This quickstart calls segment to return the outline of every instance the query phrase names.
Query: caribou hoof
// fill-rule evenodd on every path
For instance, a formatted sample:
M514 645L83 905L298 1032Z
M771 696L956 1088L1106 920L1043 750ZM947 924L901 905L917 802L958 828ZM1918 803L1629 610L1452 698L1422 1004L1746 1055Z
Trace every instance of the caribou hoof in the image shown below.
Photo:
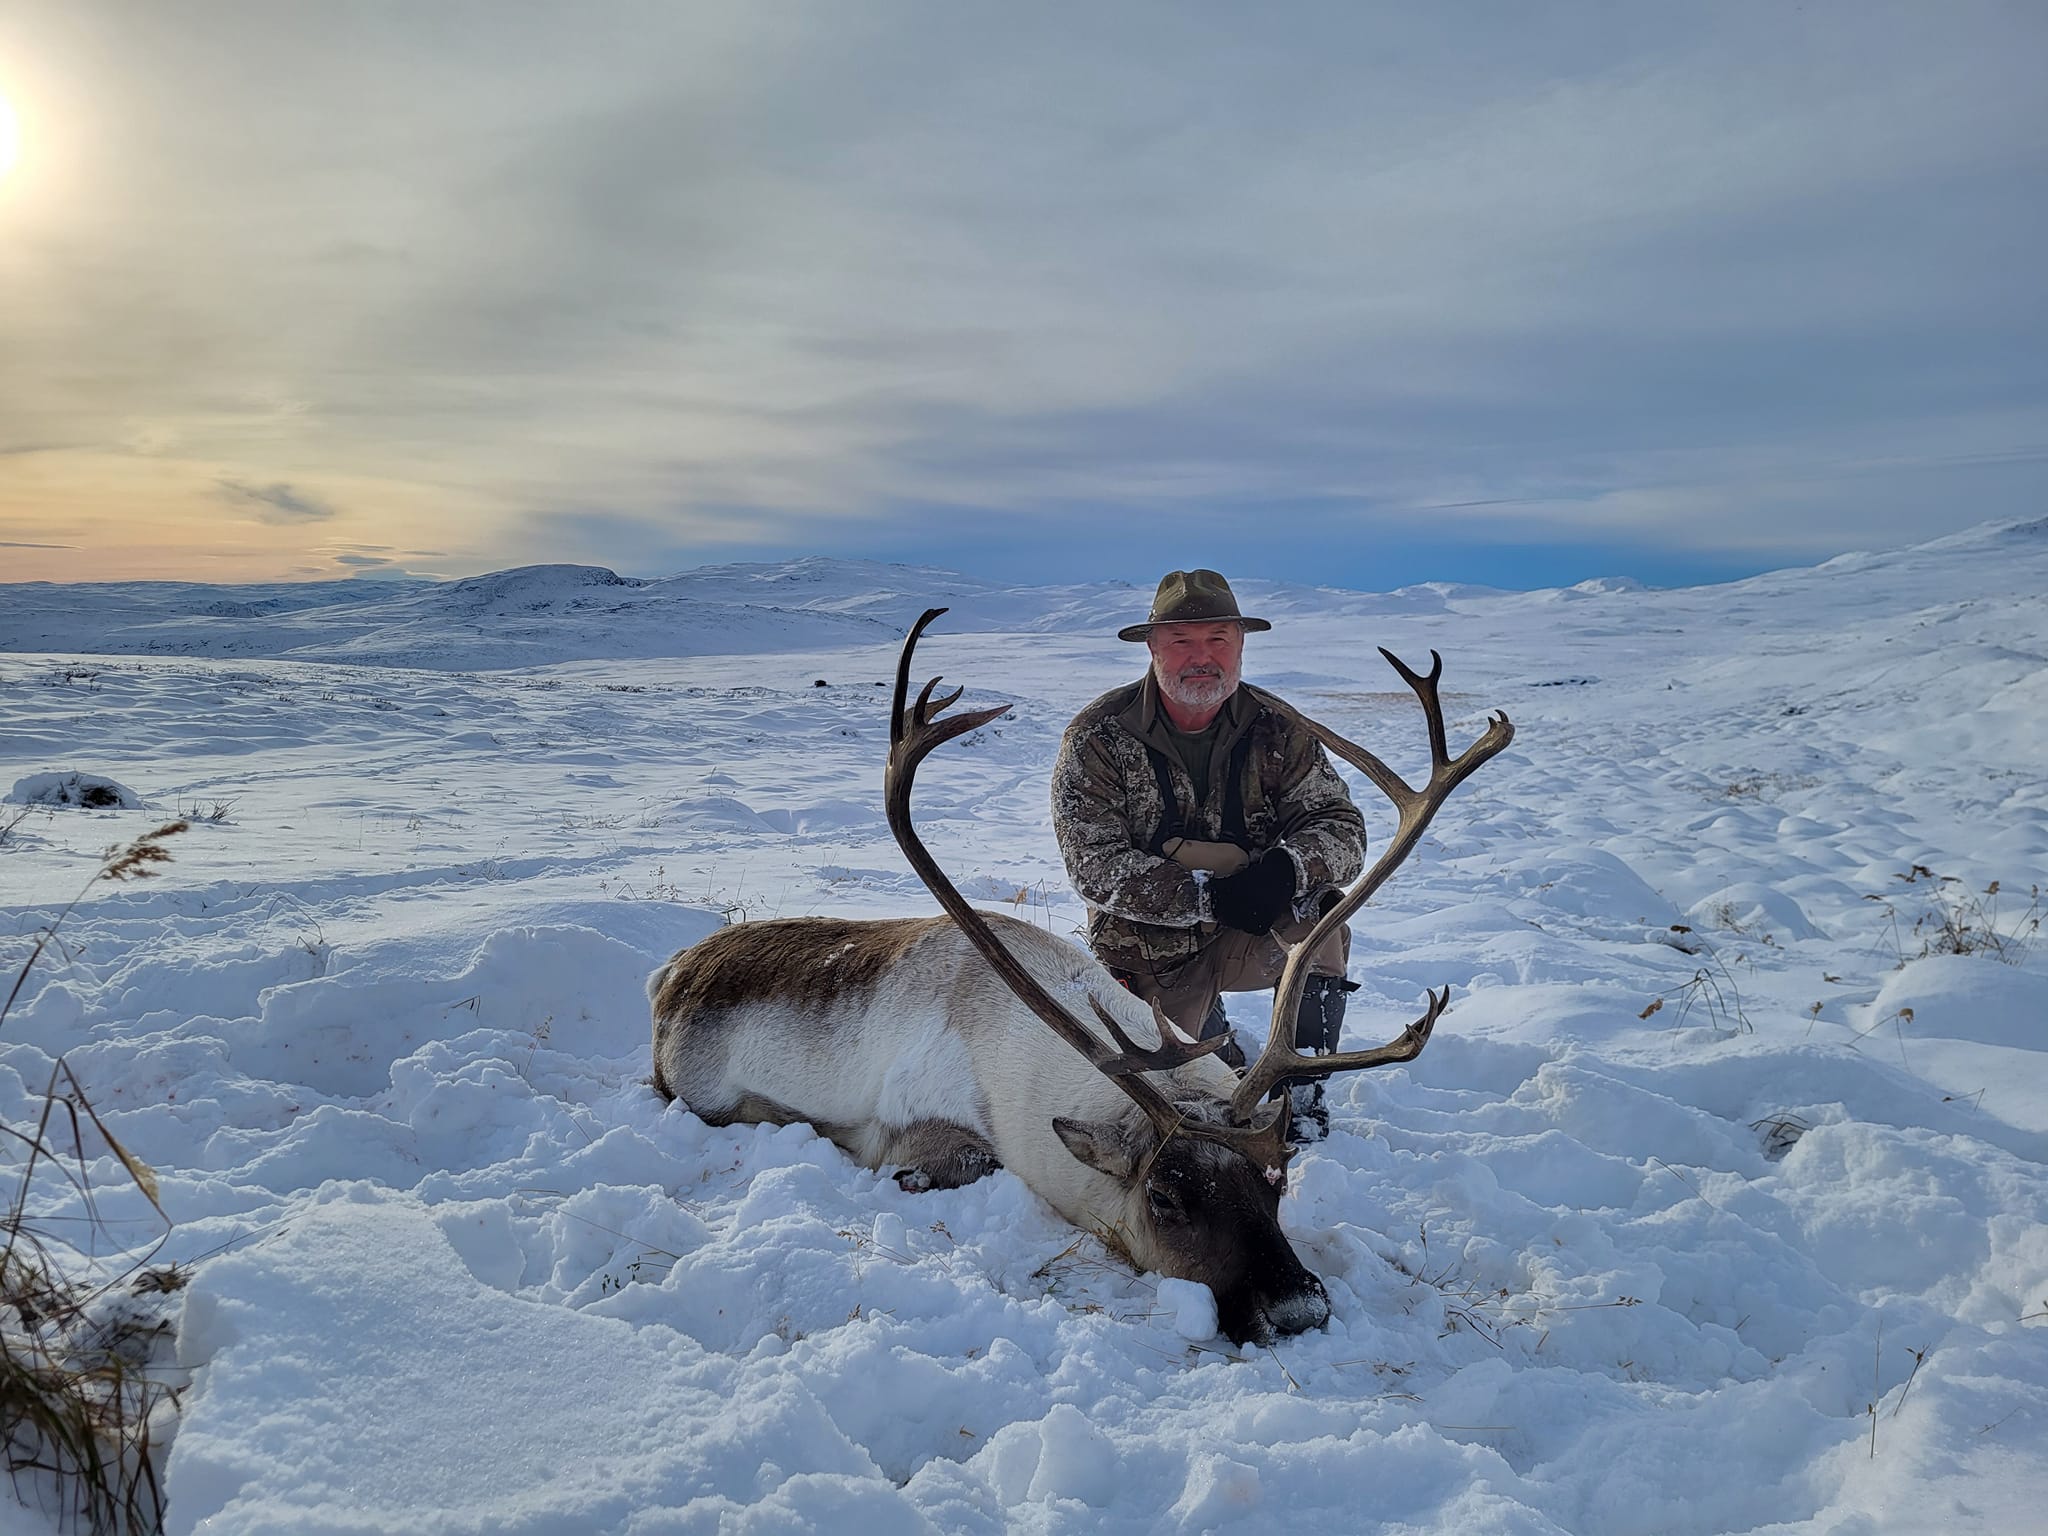
M933 1181L929 1173L920 1168L902 1168L895 1173L894 1180L902 1191L909 1193L922 1193L930 1191L933 1187Z

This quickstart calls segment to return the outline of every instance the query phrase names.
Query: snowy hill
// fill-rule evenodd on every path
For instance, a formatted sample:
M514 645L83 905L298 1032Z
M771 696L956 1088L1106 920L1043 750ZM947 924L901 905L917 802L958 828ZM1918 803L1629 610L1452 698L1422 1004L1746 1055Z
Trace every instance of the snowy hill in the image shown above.
M489 671L581 660L627 660L825 650L895 642L924 607L947 606L951 632L1107 633L1144 615L1151 594L1123 581L1053 587L1006 587L953 572L904 565L810 558L777 563L711 566L660 579L626 577L601 567L546 564L442 583L363 581L243 586L172 583L0 585L0 652L267 658L460 671ZM1716 587L1660 592L1620 578L1594 578L1566 588L1517 593L1464 584L1428 582L1382 594L1246 580L1234 583L1244 610L1280 621L1318 624L1454 616L1485 621L1537 609L1582 608L1581 623L1603 610L1800 631L1805 621L1780 609L1785 602L1823 602L1825 584L1853 574L1867 600L1915 603L1934 575L1956 561L1980 565L1988 597L2011 591L2011 578L2048 539L2048 520L2016 525L1987 525L1907 551L1847 554L1814 569L1776 572ZM1989 556L2011 550L2021 563L2007 567Z
M1116 582L1022 589L901 566L801 560L644 579L557 565L431 585L0 587L0 856L0 982L81 886L87 892L0 1027L0 1122L23 1124L61 1054L112 1131L160 1179L168 1233L110 1155L92 1167L111 1269L159 1238L190 1284L116 1309L176 1324L184 1410L164 1471L172 1533L747 1531L1633 1533L2025 1532L2048 1500L2048 952L2037 927L2048 860L2048 540L2046 520L1680 592L1597 579L1533 594L1434 584L1379 595L1241 583L1244 606L1277 622L1247 643L1247 674L1409 771L1425 759L1419 710L1373 649L1442 654L1453 747L1503 707L1519 729L1355 923L1347 1046L1391 1039L1436 984L1454 1003L1418 1061L1333 1083L1334 1135L1291 1163L1282 1222L1333 1300L1329 1328L1242 1352L1210 1334L1187 1292L1123 1269L1004 1172L958 1190L912 1196L801 1126L711 1128L650 1091L645 972L729 919L931 912L880 812L886 678L903 628L927 605L949 604L916 665L1014 709L922 770L916 814L936 854L976 899L1067 934L1081 921L1051 834L1046 778L1066 718L1140 665L1112 636L1151 596ZM181 813L197 816L154 881L92 883L101 851ZM69 1186L37 1179L30 1205L59 1220L81 1214ZM0 1529L49 1530L33 1480ZM1384 801L1353 781L1376 844L1392 826ZM1241 995L1232 1018L1258 1036L1261 998Z

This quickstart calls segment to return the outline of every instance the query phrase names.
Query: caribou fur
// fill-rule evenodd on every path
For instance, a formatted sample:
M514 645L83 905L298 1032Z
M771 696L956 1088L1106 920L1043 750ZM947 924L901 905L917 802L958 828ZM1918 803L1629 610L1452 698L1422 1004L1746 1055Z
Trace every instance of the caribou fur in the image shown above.
M868 1168L894 1167L905 1189L958 1186L1003 1166L1070 1222L1102 1237L1139 1267L1210 1284L1224 1330L1241 1343L1321 1325L1330 1311L1321 1284L1300 1264L1277 1224L1282 1168L1257 1169L1232 1149L1191 1135L1161 1138L1125 1093L1027 1010L948 916L874 921L802 918L734 925L677 954L650 977L655 1087L713 1124L807 1122ZM1134 1042L1161 1044L1153 1014L1081 948L1013 918L983 912L988 925L1041 986L1108 1044L1089 1003L1100 1002ZM1213 1056L1203 1056L1149 1079L1188 1120L1223 1124L1239 1078Z

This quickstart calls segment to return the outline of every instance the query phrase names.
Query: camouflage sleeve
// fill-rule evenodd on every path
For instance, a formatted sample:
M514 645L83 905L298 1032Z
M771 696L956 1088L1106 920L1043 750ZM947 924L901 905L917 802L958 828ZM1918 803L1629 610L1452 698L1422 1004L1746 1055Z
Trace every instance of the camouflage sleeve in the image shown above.
M1348 886L1363 869L1366 841L1363 818L1321 745L1308 730L1298 727L1288 731L1282 789L1276 801L1280 822L1280 841L1294 857L1297 868L1297 899L1323 886Z
M1097 733L1070 730L1064 739L1052 774L1052 804L1054 829L1072 885L1090 906L1129 921L1172 928L1191 928L1209 916L1204 885L1188 869L1146 851L1132 826L1121 779L1107 745Z

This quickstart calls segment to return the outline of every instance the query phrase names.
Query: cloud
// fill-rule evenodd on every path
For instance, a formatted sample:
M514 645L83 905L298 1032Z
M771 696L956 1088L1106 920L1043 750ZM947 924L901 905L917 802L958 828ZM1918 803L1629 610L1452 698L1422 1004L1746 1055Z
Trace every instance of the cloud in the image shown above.
M182 436L176 429L159 424L144 423L135 425L122 442L122 446L129 452L145 456L166 454L179 445Z
M1775 551L1940 533L1964 494L1976 519L2040 503L2048 425L2048 326L2033 254L2048 244L2048 151L2036 71L2048 20L2031 8L1730 4L1697 8L1300 6L1283 29L1223 6L675 8L616 22L514 7L459 49L424 8L368 28L348 8L238 7L234 51L146 8L112 29L53 8L0 26L0 48L91 95L69 206L52 194L1 272L28 297L0 315L0 416L49 441L175 445L214 464L314 465L347 496L352 530L430 544L460 562L545 557L644 569L698 552L943 533L971 564L972 541L929 509L1002 509L1081 528L1114 514L1138 540L1170 539L1190 516L1298 519L1273 555L1314 573L1317 537L1596 540ZM222 480L219 494L279 527L324 521L335 509L291 485ZM367 527L370 482L401 488L443 522ZM1921 466L1889 488L1860 467L1891 454Z
M80 547L75 545L48 543L39 543L20 541L0 541L0 547L34 549L74 549Z
M260 520L270 524L287 525L324 521L335 516L337 509L282 482L258 488L234 479L221 478L216 483L216 495L230 504L253 509Z
M371 571L361 570L350 571L342 578L349 581L395 581L433 583L454 579L445 573L421 572L395 566L390 568Z

